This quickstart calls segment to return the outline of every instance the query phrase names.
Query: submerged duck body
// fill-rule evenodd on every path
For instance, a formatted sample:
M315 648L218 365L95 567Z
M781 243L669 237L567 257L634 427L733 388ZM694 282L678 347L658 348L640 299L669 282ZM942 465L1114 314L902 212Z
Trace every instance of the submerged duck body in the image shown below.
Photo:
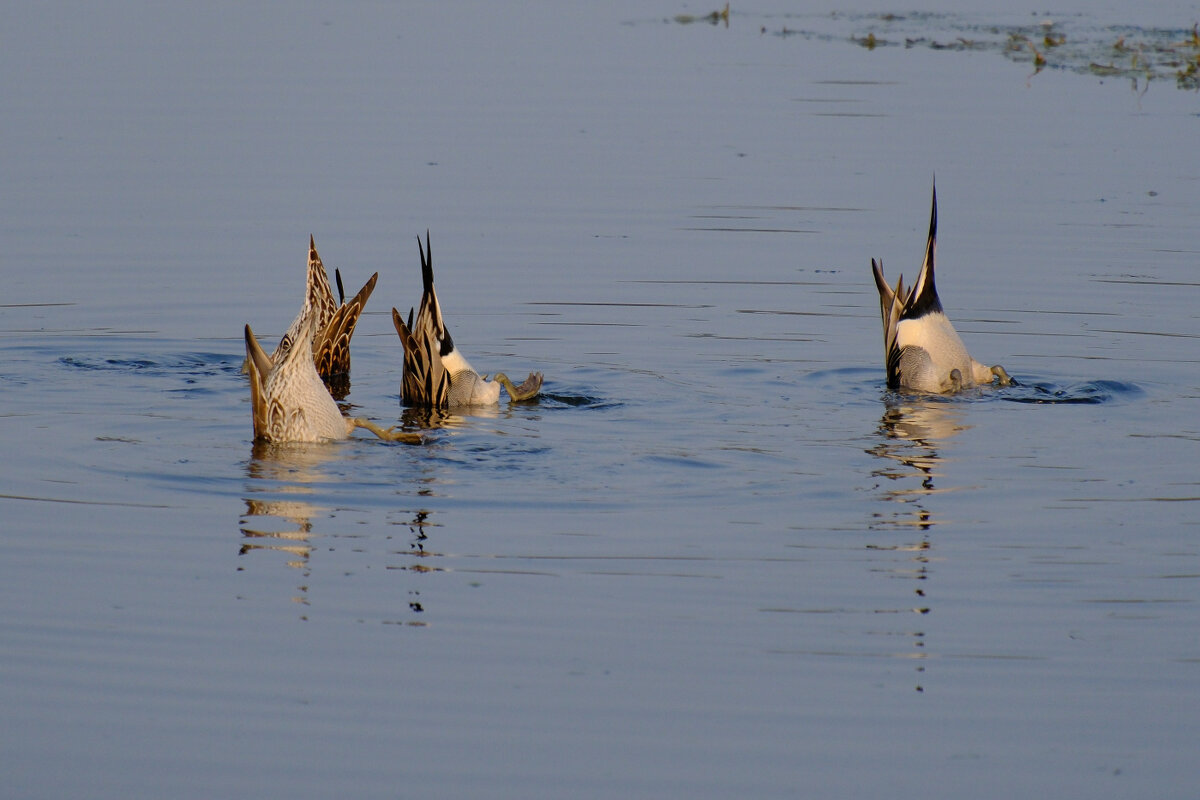
M315 443L346 439L357 427L365 428L385 440L419 444L423 438L418 434L381 428L368 420L344 417L318 372L313 359L311 330L314 324L311 317L302 317L294 341L277 362L260 346L249 324L245 325L245 339L250 386L254 437L256 441L276 443Z
M889 390L944 394L998 381L1005 386L1011 381L1002 366L986 366L972 358L944 311L936 290L934 271L937 223L936 187L933 193L931 219L925 256L915 285L906 287L901 275L893 288L885 280L881 264L872 259L872 269L879 294L884 335L887 384Z
M448 408L494 404L499 401L502 385L514 402L532 399L540 390L544 378L540 372L532 373L520 386L516 386L502 373L497 373L493 381L478 373L457 349L445 323L433 283L432 257L428 231L425 246L418 241L422 264L423 294L418 311L411 309L406 323L396 308L392 309L393 322L404 348L401 400L405 405L434 408Z
M271 442L320 442L346 438L355 426L343 416L317 371L313 362L310 319L302 316L293 341L281 353L278 361L267 355L256 339L249 325L244 328L250 380L254 434L256 440Z

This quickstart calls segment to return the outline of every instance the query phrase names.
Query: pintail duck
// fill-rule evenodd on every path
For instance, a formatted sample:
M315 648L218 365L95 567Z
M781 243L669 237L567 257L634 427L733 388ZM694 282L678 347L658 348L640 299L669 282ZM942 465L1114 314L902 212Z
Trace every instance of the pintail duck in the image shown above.
M989 384L998 379L1000 385L1008 385L1012 381L1002 366L985 366L972 358L944 311L936 290L934 276L934 260L936 247L937 207L935 186L933 193L931 219L925 256L915 286L905 287L901 275L893 289L883 276L882 264L872 259L872 268L879 293L885 344L887 386L890 391L909 391L931 393L954 393L970 387Z
M513 403L536 398L544 379L540 372L533 373L518 387L505 374L497 373L493 381L477 373L457 349L445 325L433 282L431 247L427 230L425 246L418 241L422 264L423 296L414 322L414 311L410 309L407 325L396 308L392 309L393 322L402 342L404 355L401 397L403 403L410 406L445 408L498 403L502 384Z
M278 362L273 360L258 343L249 325L245 326L245 339L250 380L254 436L256 441L283 443L318 442L345 439L358 427L366 428L384 440L419 443L423 440L418 433L397 432L394 428L384 429L364 419L344 417L317 371L312 354L312 330L314 323L310 316L302 315L295 337Z
M344 397L349 390L350 354L349 349L350 341L365 304L374 289L378 276L377 271L349 302L345 302L344 292L340 270L334 270L339 298L335 301L323 263L315 247L314 238L310 235L305 303L271 356L272 362L277 362L295 342L307 315L311 313L314 319L311 347L316 371L334 393Z

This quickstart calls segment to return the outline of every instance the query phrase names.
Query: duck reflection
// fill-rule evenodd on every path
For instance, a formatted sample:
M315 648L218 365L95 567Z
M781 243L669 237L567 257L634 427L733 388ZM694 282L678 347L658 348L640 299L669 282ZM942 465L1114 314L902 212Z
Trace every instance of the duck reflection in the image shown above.
M312 552L312 519L326 510L303 496L315 494L315 484L330 480L319 468L337 452L326 444L283 444L256 442L246 471L250 482L247 487L246 510L238 524L242 538L238 556L245 556L257 551L280 553L288 557L287 566L301 571L306 580L309 574L309 563ZM307 605L308 586L302 583L294 600Z
M883 464L872 472L872 477L879 479L886 510L873 512L872 530L913 530L919 535L905 541L868 545L870 550L894 552L902 561L886 571L892 577L916 581L916 603L911 611L922 617L930 613L927 592L933 546L930 535L936 523L935 514L926 504L930 497L939 492L935 482L942 477L942 450L949 439L970 428L963 420L963 415L955 403L935 398L905 398L888 402L877 430L878 442L866 451L882 460ZM904 633L912 639L913 649L900 656L917 660L917 692L924 692L925 662L929 653L923 625Z
M304 501L283 501L246 499L247 510L241 523L241 532L244 538L239 554L244 555L258 548L282 552L295 556L299 560L288 562L292 567L304 567L312 550L309 541L312 528L310 518L321 509ZM293 530L266 530L249 527L252 517L272 517L290 522L297 527Z
M940 478L941 448L947 440L970 428L963 421L963 415L952 402L914 399L901 402L889 402L878 428L880 441L866 452L883 459L886 464L872 472L872 476L890 482L891 486L883 491L883 498L901 505L887 513L876 513L872 528L912 526L926 531L936 523L932 514L924 505L925 498L937 491L935 479Z
M239 520L239 557L251 557L255 563L266 555L282 556L285 566L300 573L292 601L310 607L309 588L317 565L322 562L328 575L332 562L338 563L338 573L349 577L359 571L354 562L367 557L370 567L381 566L392 574L424 574L444 571L434 564L440 554L430 547L431 532L438 524L430 519L431 511L424 508L388 512L389 524L409 531L404 549L395 547L396 540L405 538L390 531L385 537L349 533L335 517L356 514L355 509L342 505L351 498L339 490L341 461L347 457L347 450L335 444L286 444L256 443L246 467L245 510ZM435 461L417 458L412 479L414 500L436 496L439 479ZM383 618L384 623L411 626L424 626L420 617L426 609L417 584L407 589L407 602L398 609L386 609L384 613L404 613L404 618ZM425 420L426 424L455 424L453 420ZM387 549L371 548L371 539L376 544ZM252 562L246 562L238 571L246 570ZM341 532L330 531L330 527L341 527ZM353 542L350 546L340 546L346 540Z
M426 528L437 527L437 523L431 522L429 518L431 512L427 510L418 510L412 514L411 518L395 524L407 526L409 534L409 546L406 553L413 558L397 569L417 574L442 572L443 568L431 565L431 561L440 554L426 548L429 537ZM408 609L414 615L424 614L425 608L419 587L408 590ZM418 619L410 619L405 624L412 626L424 626L424 622Z
M473 406L469 408L469 416L444 409L407 406L402 409L400 427L405 430L431 430L460 428L468 425L471 418L495 419L500 417L502 413L499 406Z

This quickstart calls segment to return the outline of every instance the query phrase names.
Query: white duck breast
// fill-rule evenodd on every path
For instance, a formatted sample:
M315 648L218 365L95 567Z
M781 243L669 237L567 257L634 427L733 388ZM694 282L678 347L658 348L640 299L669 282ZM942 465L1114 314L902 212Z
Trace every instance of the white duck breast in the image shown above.
M943 311L928 313L921 317L900 320L897 327L897 343L900 355L899 368L902 387L918 391L938 393L952 392L993 381L993 375L990 368L971 358L962 341Z
M998 380L1005 386L1011 381L1001 366L988 367L972 358L943 309L936 289L934 273L937 220L936 188L934 189L929 233L924 260L915 287L904 287L902 275L893 289L884 278L881 264L872 259L872 269L879 293L885 344L885 358L888 388L892 391L903 390L932 393L949 393Z
M443 367L450 376L450 387L446 405L451 407L458 406L494 404L499 401L501 385L499 381L489 381L484 379L457 350L451 350L442 360Z

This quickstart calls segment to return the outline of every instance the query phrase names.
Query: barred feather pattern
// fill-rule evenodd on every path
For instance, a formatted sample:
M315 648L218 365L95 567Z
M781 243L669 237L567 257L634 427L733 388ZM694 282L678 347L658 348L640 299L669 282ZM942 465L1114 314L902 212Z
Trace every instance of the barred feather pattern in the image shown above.
M457 350L446 326L434 285L430 238L427 230L424 246L418 241L422 267L423 291L421 302L416 312L410 309L407 324L397 310L393 307L393 322L404 346L404 367L401 386L402 403L409 406L439 408L496 402L499 398L500 386L481 377Z
M350 341L366 302L375 288L378 276L376 271L350 302L339 303L334 297L324 265L315 247L314 237L310 236L305 302L271 356L272 361L278 363L295 343L305 320L312 318L312 349L315 366L321 378L327 381L348 377L350 370ZM338 275L339 292L341 288L340 273Z
M367 301L374 289L378 278L378 273L374 273L367 282L353 298L336 309L323 328L317 331L313 344L314 362L319 375L326 380L348 375L350 370L350 342L354 331Z
M255 440L269 442L316 442L346 438L354 425L344 418L316 370L311 351L311 320L303 319L297 336L279 362L274 362L259 345L249 325L244 328L251 389L252 416Z
M451 389L451 376L444 368L440 354L440 343L432 331L423 315L418 318L418 327L414 327L411 309L407 325L397 310L393 308L393 321L402 342L404 353L401 393L402 402L409 406L440 408L448 408ZM422 310L426 307L423 301Z

